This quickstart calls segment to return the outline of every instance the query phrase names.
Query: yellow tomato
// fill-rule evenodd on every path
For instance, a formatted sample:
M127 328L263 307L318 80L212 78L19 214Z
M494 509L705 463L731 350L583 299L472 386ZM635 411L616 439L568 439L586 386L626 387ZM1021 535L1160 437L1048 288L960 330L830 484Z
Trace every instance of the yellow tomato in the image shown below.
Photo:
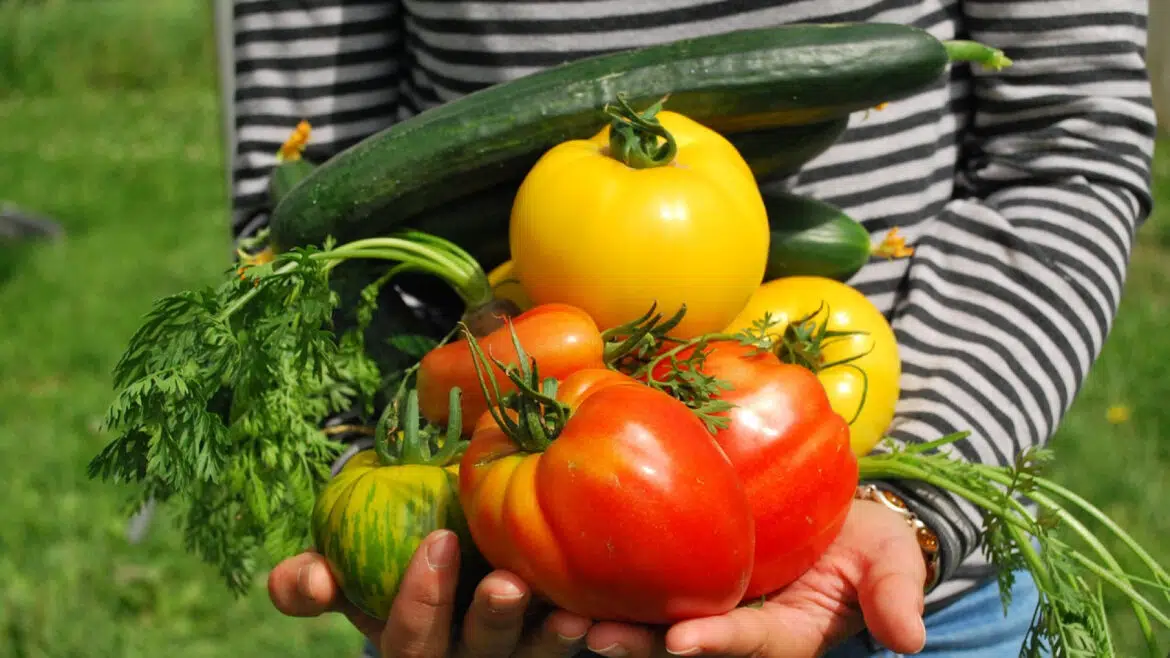
M789 324L815 313L806 328L820 327L828 316L827 331L864 332L849 336L826 338L812 366L830 365L817 373L827 392L833 409L850 422L852 448L858 456L868 454L885 435L893 418L900 391L901 362L894 333L883 315L864 295L846 284L823 277L787 277L768 282L761 286L740 314L727 328L727 332L737 332L751 327L768 313L776 324L769 330L769 334L782 335ZM831 365L849 359L850 365Z
M677 153L668 164L637 169L611 155L609 126L590 139L564 142L546 152L524 179L515 199L510 222L510 246L515 273L534 304L564 302L586 310L603 330L641 317L656 302L658 311L670 316L685 303L688 310L675 335L686 337L721 330L742 309L763 278L769 246L769 226L761 195L750 169L737 150L721 135L682 115L661 111L656 117L677 143Z
M495 268L488 274L489 283L496 297L500 299L506 299L514 302L521 311L530 309L533 305L521 283L514 274L512 261L508 260Z

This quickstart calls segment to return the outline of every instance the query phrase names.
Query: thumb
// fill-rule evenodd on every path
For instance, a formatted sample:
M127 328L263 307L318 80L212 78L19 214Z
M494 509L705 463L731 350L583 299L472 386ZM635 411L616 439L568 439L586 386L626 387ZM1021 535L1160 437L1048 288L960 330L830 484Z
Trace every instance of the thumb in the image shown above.
M922 650L927 639L923 619L926 566L913 529L908 525L903 517L875 503L869 503L874 507L866 514L871 516L871 540L862 562L862 568L857 586L857 594L867 628L874 639L893 652L914 654Z
M381 641L382 654L387 658L410 656L418 658L440 658L448 654L454 611L455 594L458 583L460 556L457 536L451 530L438 530L429 534L418 547L406 569L390 611Z

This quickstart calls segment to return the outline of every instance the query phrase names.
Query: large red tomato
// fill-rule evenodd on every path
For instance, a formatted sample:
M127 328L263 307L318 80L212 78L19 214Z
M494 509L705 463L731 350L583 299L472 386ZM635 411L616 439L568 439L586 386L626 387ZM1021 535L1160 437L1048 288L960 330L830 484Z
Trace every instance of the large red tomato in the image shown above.
M613 370L581 370L564 379L556 395L564 415L549 442L522 431L504 432L493 414L481 417L460 466L460 497L476 546L494 567L513 571L539 593L563 609L592 619L647 623L665 623L728 612L742 600L752 569L754 530L751 506L733 466L695 415L683 403Z
M713 396L732 405L731 409L716 414L727 418L727 426L715 432L715 438L734 465L746 489L756 524L755 566L744 597L754 598L775 592L798 578L818 559L841 530L858 482L858 464L850 446L849 428L845 420L831 409L826 391L814 373L799 366L782 363L775 355L730 341L711 342L699 370L704 374L724 381L732 387ZM653 371L657 380L669 377L670 364L663 360ZM690 358L691 350L683 350L677 358L684 361Z

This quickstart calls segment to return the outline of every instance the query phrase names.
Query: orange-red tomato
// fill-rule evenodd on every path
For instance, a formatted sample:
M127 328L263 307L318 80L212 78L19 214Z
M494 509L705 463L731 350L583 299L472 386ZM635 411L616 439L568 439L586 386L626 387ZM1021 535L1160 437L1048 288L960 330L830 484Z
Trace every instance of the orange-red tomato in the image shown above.
M731 385L731 389L718 392L718 398L732 404L731 410L718 414L728 418L728 426L715 432L715 438L734 465L744 485L753 510L756 534L755 563L745 598L754 598L774 592L793 582L815 563L841 530L858 482L858 463L850 447L850 430L845 420L831 409L827 393L815 374L799 366L782 363L773 353L756 353L753 348L729 341L712 342L700 370ZM664 363L654 370L657 379L665 377L669 364ZM684 350L678 357L686 360L690 350Z
M545 304L531 309L511 319L511 328L506 324L485 337L478 339L478 344L489 360L495 358L507 365L517 365L517 354L513 341L513 329L527 355L538 360L541 377L562 378L579 369L603 367L604 342L597 326L589 315L575 307L562 304ZM467 340L458 339L431 351L421 360L417 381L421 414L430 422L445 425L448 419L450 389L460 387L462 394L462 426L464 434L469 434L482 414L487 410L488 404L480 386L480 378ZM497 365L490 370L502 394L512 391L514 387Z
M725 333L736 333L750 328L768 313L777 324L768 331L774 335L782 335L789 324L811 315L810 322L834 332L845 332L849 334L825 342L817 359L819 377L835 410L850 422L851 439L855 455L862 456L870 453L885 435L894 417L900 390L901 361L894 331L877 307L859 291L844 283L824 277L786 277L763 283L737 318L725 329ZM820 366L843 361L849 364L824 368Z
M512 571L560 608L593 619L648 623L665 623L728 612L741 601L752 570L754 531L752 511L735 469L700 421L683 403L615 371L589 368L565 377L555 397L567 407L568 416L555 439L541 450L523 449L488 414L481 417L460 466L460 497L475 544L493 567Z

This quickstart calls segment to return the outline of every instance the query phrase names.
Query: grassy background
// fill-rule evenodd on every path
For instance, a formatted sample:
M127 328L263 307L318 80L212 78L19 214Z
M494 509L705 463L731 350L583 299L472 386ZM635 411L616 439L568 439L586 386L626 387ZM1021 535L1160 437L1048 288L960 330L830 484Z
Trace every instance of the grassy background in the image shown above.
M128 545L119 492L86 480L83 467L106 440L95 431L109 397L109 371L138 319L156 296L212 281L224 265L228 247L210 3L181 0L42 0L38 2L0 0L0 197L61 220L69 236L57 243L0 250L0 537L0 658L144 657L181 651L182 656L354 656L360 642L340 619L294 620L282 618L270 608L261 586L246 598L233 601L206 567L184 554L176 533L160 522L142 545ZM1170 427L1170 384L1162 365L1170 355L1170 299L1160 289L1170 270L1170 217L1155 217L1142 232L1121 312L1104 353L1054 443L1059 451L1058 476L1134 531L1140 542L1157 548L1170 527L1159 501L1170 499L1170 449L1161 438ZM1108 408L1127 407L1130 419L1117 425L1106 419ZM1168 159L1161 158L1161 197L1170 199ZM1126 625L1121 644L1133 647L1132 627ZM1170 565L1170 547L1160 548L1159 559Z

